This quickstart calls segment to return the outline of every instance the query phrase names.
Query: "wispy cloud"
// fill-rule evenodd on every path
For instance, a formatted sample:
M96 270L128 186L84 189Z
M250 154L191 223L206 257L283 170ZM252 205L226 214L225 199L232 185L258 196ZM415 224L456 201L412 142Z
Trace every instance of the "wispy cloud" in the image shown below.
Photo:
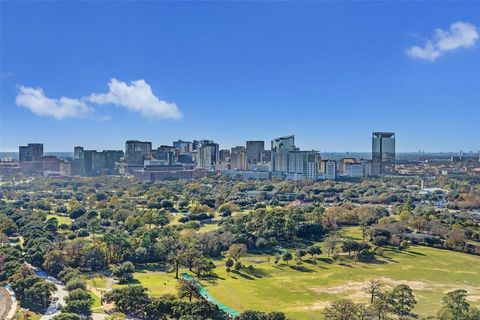
M149 84L142 80L133 81L129 84L112 78L108 85L110 91L106 93L93 93L85 97L78 99L63 97L56 99L47 97L42 89L22 86L18 86L19 92L15 101L17 106L24 107L36 114L40 116L49 116L58 119L80 117L84 117L95 112L92 104L101 105L105 105L112 104L140 114L144 117L158 119L179 119L182 115L175 103L169 103L162 100L155 96ZM99 118L105 119L109 119L109 115L104 115Z
M44 91L40 88L34 88L22 86L19 86L19 92L16 98L16 103L17 105L28 109L39 116L50 116L58 119L62 119L72 117L83 117L92 112L94 110L82 100L63 97L56 99L52 99L45 96Z
M181 118L181 114L175 103L169 103L161 100L153 94L150 85L143 80L139 80L133 81L129 84L112 78L109 84L109 93L93 94L86 99L90 102L97 104L115 104L113 105L124 107L131 111L138 112L145 117L150 118L154 118L177 119Z
M423 47L417 46L413 46L406 49L406 54L411 57L425 60L434 61L447 52L462 48L469 48L474 46L479 37L478 29L472 24L467 22L456 22L451 24L449 30L435 29L434 36L433 38L426 41Z

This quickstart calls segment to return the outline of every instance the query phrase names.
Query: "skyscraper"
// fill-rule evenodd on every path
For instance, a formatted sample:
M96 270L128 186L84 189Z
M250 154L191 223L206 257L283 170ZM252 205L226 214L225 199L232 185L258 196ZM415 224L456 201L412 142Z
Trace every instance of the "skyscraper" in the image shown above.
M44 154L43 149L43 144L39 143L31 143L26 146L20 146L19 149L19 160L20 162L29 161L39 161Z
M294 141L295 139L294 135L289 136L279 137L271 140L271 150L272 152L283 151L291 151L295 149L295 145Z
M75 146L74 149L74 159L80 159L80 153L85 149L81 146Z
M198 166L201 168L208 170L212 170L216 167L214 166L219 163L219 145L216 143L207 143L203 144L202 142L200 149L199 147L198 160Z
M372 137L372 175L378 175L391 174L395 172L395 133L391 132L373 132Z
M191 152L193 148L192 143L191 141L184 141L180 139L181 140L174 141L173 143L173 147L177 149L178 149L179 153L186 153Z
M255 164L261 162L262 157L262 153L264 150L264 141L246 141L246 145L247 161L248 164Z
M230 159L232 169L242 170L246 170L247 166L247 157L246 148L242 146L238 146L231 149L231 161Z
M151 159L152 155L152 142L146 142L134 140L127 140L125 146L125 164L128 166L143 166L145 160Z
M219 152L219 158L221 162L229 162L230 160L231 153L230 150L226 149L221 149Z

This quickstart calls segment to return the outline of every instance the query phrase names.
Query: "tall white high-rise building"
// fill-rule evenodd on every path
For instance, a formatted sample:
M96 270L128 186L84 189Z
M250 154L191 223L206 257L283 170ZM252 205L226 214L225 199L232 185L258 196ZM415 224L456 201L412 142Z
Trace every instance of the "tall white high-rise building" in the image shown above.
M325 179L330 180L335 180L336 178L336 161L332 160L329 160L325 162Z
M246 170L247 168L247 152L245 147L242 146L238 146L231 149L230 158L231 169L242 170Z

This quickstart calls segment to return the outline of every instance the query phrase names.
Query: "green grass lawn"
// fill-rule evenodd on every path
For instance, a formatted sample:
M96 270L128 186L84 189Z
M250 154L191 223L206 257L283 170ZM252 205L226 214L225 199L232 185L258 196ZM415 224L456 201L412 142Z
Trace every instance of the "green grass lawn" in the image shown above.
M218 266L215 271L219 278L201 281L214 297L226 305L238 311L250 309L269 311L279 310L284 312L293 319L319 319L323 308L332 301L341 297L350 298L355 301L367 303L368 297L364 290L367 281L371 279L381 279L389 288L401 283L407 284L413 289L418 302L415 312L423 316L434 315L441 306L441 300L446 292L461 288L468 290L473 305L480 306L480 257L443 250L419 246L415 246L404 252L385 250L385 257L375 264L355 263L347 259L343 265L333 262L324 254L316 264L305 262L302 271L296 270L293 260L289 266L281 264L277 266L273 262L267 263L267 255L251 255L240 259L246 265L252 264L255 268L255 274L240 273L241 275L226 272L223 260L215 262ZM342 236L357 238L362 236L358 228L348 228Z
M89 292L90 296L92 297L93 301L92 309L93 313L104 313L104 310L102 305L101 302L100 298L90 291Z
M104 276L100 275L95 275L97 276L92 277L87 280L87 283L88 285L97 289L100 291L105 291L106 283L106 279Z
M368 297L364 290L367 281L373 279L381 279L387 289L401 283L409 285L413 290L418 302L415 312L422 316L435 315L441 306L441 300L446 292L461 288L466 289L469 293L471 304L480 307L480 257L449 251L420 246L413 246L409 250L403 251L385 250L384 258L373 264L357 263L345 258L342 264L333 261L324 254L314 263L305 257L302 271L294 268L295 264L292 260L289 266L282 263L275 265L272 258L267 263L269 255L265 254L249 255L240 259L244 265L253 265L256 269L252 275L243 271L239 274L225 272L224 260L215 261L217 267L214 271L217 277L199 280L213 296L222 303L237 311L250 309L266 311L284 311L291 319L322 319L322 309L332 301L342 297L350 298L356 302L368 303ZM136 282L148 288L150 295L177 294L177 281L172 273L166 273L147 268L138 270L134 274ZM344 238L361 239L361 230L357 227L341 229L338 235ZM105 280L100 277L89 279L89 284L100 289L105 288Z
M46 219L55 218L58 220L59 226L60 224L64 224L71 225L72 223L72 219L70 217L66 216L62 216L54 214L48 214Z
M177 280L174 277L174 273L168 273L156 271L138 270L134 274L135 282L131 284L137 283L147 288L150 295L153 296L160 296L166 294L171 294L176 295L178 286ZM125 286L123 285L115 284L113 288Z
M207 232L216 230L220 227L217 224L218 221L216 220L212 220L214 221L203 223L201 226L199 230L199 232Z

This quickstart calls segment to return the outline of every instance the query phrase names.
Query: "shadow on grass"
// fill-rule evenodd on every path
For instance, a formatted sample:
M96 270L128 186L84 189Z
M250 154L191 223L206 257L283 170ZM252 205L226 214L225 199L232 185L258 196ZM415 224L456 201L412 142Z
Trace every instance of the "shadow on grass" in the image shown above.
M141 264L135 265L135 272L139 273L156 272L167 272L167 267L163 264L152 263L150 264Z
M304 266L290 266L291 269L302 272L312 273L316 272L315 270L308 268Z
M245 279L250 280L254 280L256 279L251 276L245 273L240 272L242 271L235 271L237 270L231 272L234 273L239 276Z
M268 277L272 277L270 276L272 275L264 270L257 268L250 269L246 268L248 269L244 269L245 272L258 278Z
M385 261L386 259L386 262L384 261L386 263L399 263L398 261L392 258L388 257L382 257Z
M225 280L225 278L223 277L218 276L216 273L212 273L208 275L201 275L199 278L206 281L211 282L216 282L218 280Z
M350 264L345 262L340 262L339 265L345 267L353 268L354 267Z
M140 281L136 279L132 279L132 280L126 282L122 282L118 284L125 285L135 285L140 284Z
M329 257L321 257L316 259L319 261L322 262L329 264L332 264L333 263L333 259Z

